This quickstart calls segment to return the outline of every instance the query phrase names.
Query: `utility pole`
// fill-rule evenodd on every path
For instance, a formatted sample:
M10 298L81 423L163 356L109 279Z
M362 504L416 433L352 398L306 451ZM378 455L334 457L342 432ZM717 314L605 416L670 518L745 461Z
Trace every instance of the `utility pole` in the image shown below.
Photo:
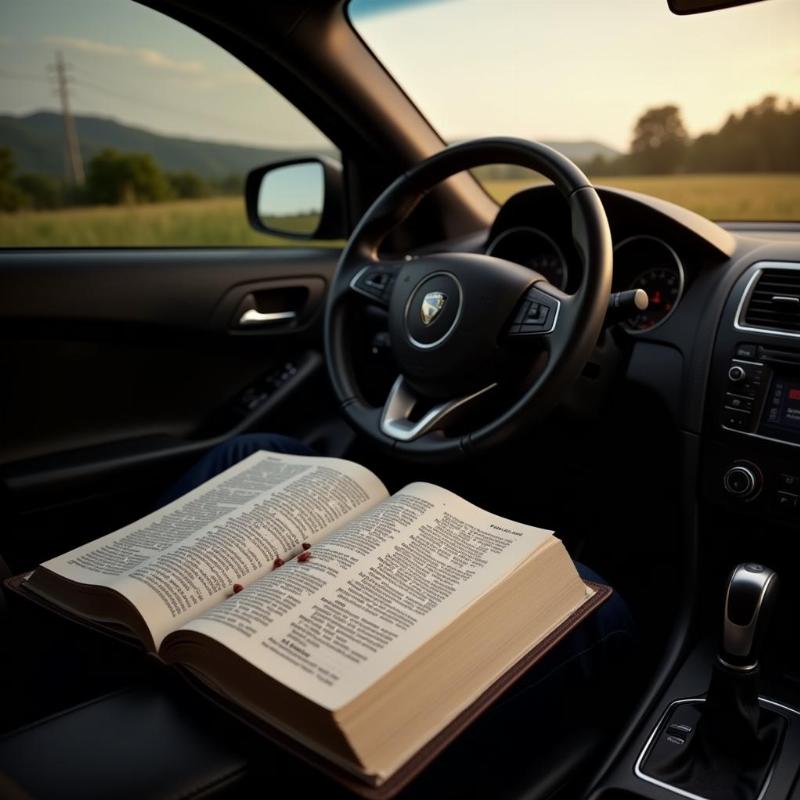
M56 56L55 65L49 65L47 69L56 71L57 88L61 103L65 137L66 160L68 167L68 174L74 184L82 187L85 179L83 166L75 124L69 105L69 77L67 73L67 66L64 62L62 52L57 52Z

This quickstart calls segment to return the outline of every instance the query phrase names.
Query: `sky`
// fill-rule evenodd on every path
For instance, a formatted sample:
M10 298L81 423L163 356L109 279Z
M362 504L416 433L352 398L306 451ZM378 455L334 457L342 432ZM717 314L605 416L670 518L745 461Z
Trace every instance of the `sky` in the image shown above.
M46 65L54 63L56 51L62 52L72 78L71 102L74 113L109 117L157 132L211 140L267 146L305 148L325 146L328 141L304 116L254 73L220 47L179 22L129 0L0 0L0 113L21 114L43 109L59 109Z
M447 141L497 133L547 140L596 140L626 151L635 121L647 107L674 103L681 108L687 128L694 135L720 126L731 111L740 111L769 92L800 100L800 1L774 0L692 16L673 16L664 0L456 0L411 4L390 0L352 0L349 12L359 32Z
M769 92L800 99L800 1L770 0L749 6L689 17L673 17L661 0L353 0L349 9L357 29L441 134L448 140L503 133L547 140L595 140L626 150L635 119L646 107L668 103L679 104L691 134L718 127L732 110L740 110ZM326 145L326 139L282 97L222 49L179 23L127 0L0 0L0 113L20 114L59 107L47 68L60 50L70 67L73 112L110 117L159 132L202 139L307 149Z

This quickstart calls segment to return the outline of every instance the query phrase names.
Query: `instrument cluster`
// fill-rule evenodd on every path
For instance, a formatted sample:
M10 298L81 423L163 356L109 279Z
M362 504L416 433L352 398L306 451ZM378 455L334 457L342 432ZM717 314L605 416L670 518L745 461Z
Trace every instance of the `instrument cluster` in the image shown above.
M654 330L666 322L675 311L682 299L686 281L684 266L674 247L664 239L649 233L637 233L635 225L627 224L615 226L612 218L612 231L622 228L625 232L615 236L613 292L641 289L648 294L649 304L646 309L625 320L622 325L632 335ZM558 214L550 207L550 215L527 213L528 219L538 217L536 224L527 224L521 217L523 208L518 201L509 210L501 213L485 248L487 254L520 264L542 275L554 286L566 292L573 292L579 287L582 275L581 259L572 241L568 209Z

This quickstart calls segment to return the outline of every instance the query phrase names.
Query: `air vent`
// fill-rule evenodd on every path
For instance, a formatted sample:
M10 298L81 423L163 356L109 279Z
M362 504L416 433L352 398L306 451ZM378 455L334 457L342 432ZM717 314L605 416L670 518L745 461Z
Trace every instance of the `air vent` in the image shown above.
M754 327L800 334L800 270L770 268L763 271L752 291L745 315L745 324Z

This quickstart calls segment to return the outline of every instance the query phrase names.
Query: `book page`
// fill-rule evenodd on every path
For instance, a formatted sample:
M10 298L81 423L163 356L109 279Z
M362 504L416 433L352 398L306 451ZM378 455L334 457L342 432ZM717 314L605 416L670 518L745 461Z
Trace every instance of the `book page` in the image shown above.
M509 574L550 537L551 532L507 520L484 511L445 490L428 484L415 482L365 513L311 549L311 557L304 562L292 561L182 627L214 638L267 674L331 711L341 708L452 621L465 608Z
M288 560L301 551L303 542L315 543L387 496L386 488L368 469L346 460L289 455L259 451L163 508L115 532L42 564L45 568L75 582L110 587L125 596L141 612L157 646L168 632L232 594L234 584L245 585L272 570L276 557Z

